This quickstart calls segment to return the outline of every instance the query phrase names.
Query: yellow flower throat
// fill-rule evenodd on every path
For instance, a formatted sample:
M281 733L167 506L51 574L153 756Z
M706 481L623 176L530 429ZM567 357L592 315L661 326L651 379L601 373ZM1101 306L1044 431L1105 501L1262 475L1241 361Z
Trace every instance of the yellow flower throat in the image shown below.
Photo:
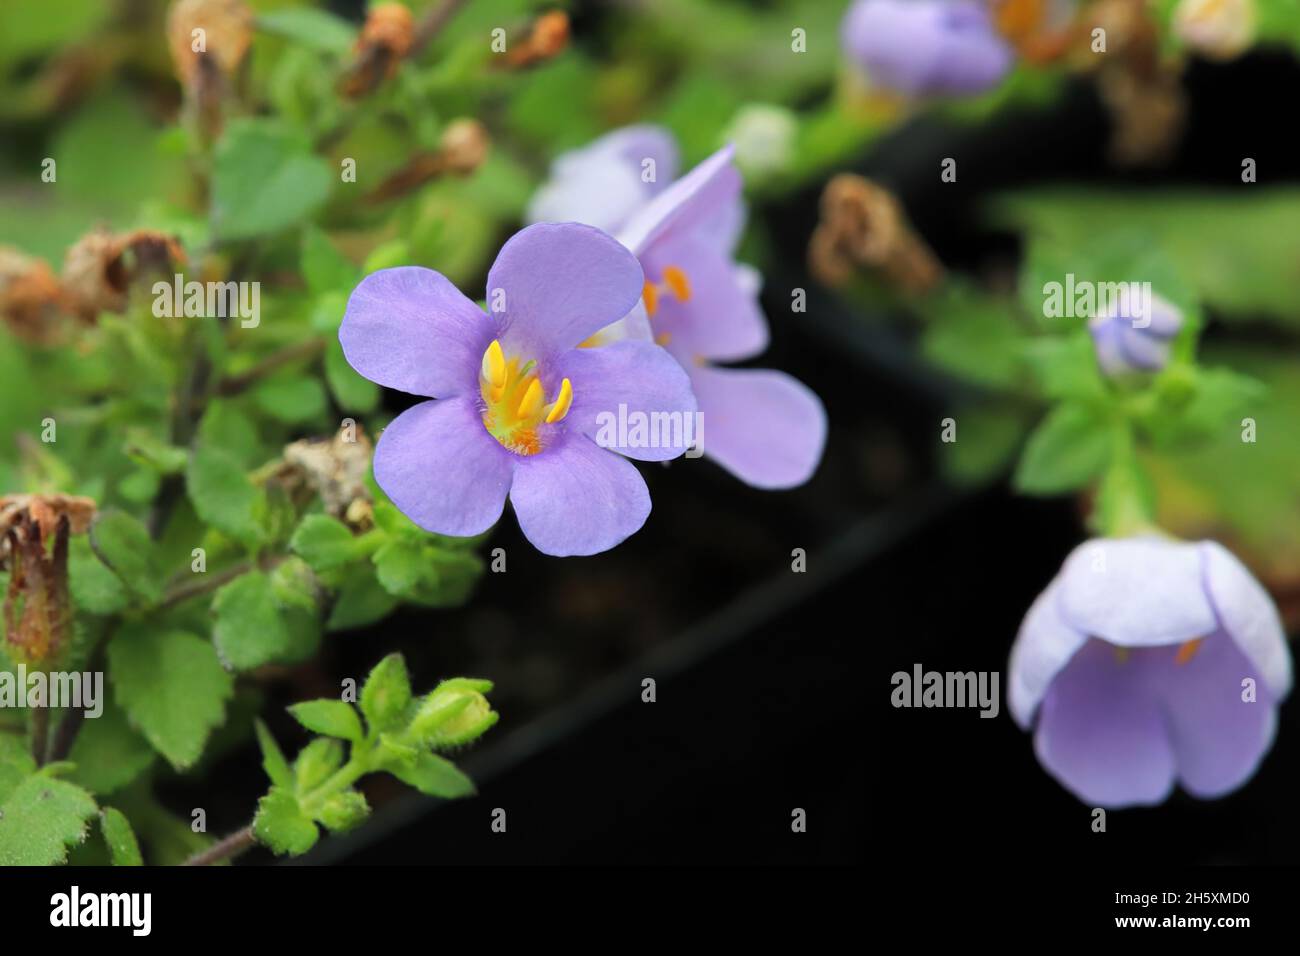
M538 432L539 425L559 422L567 415L573 400L572 384L568 378L564 378L553 401L547 402L545 392L538 376L536 361L521 363L518 357L507 358L498 340L494 340L483 354L479 387L485 405L482 417L485 428L504 447L520 455L535 455L542 447Z

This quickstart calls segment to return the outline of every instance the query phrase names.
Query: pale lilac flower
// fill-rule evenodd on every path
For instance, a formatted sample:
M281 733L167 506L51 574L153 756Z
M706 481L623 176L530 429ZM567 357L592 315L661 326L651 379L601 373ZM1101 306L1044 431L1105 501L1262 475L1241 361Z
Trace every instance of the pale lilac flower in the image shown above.
M570 221L585 223L612 234L624 225L634 212L659 193L677 177L678 153L675 141L666 130L651 125L638 125L618 129L579 149L561 154L551 165L549 178L530 203L527 218L530 223Z
M1144 306L1139 295L1130 293L1133 287L1124 285L1124 294L1117 297L1107 310L1090 320L1089 325L1099 365L1106 375L1115 376L1130 372L1148 372L1161 370L1168 362L1172 342L1181 328L1183 320L1181 312L1174 306L1158 296L1151 296Z
M843 46L847 55L867 72L874 83L906 95L954 95L980 93L998 84L1013 64L1013 50L996 30L987 3L978 0L856 0L846 15L841 29Z
M593 439L599 414L625 406L633 412L691 415L697 410L688 379L670 354L648 341L626 341L600 348L578 348L579 344L635 307L644 280L637 260L611 237L589 226L568 223L530 226L506 241L488 275L487 314L436 271L414 267L385 269L365 277L351 295L339 335L347 360L362 375L386 387L437 398L404 411L383 431L374 455L375 480L406 515L426 530L459 537L481 533L498 521L508 495L525 536L542 552L559 556L592 554L612 548L641 527L651 511L647 487L635 467L622 456L660 461L680 455L686 448L599 447Z
M637 256L645 272L645 294L634 310L593 338L592 344L652 337L677 358L690 376L703 421L703 453L749 485L766 489L794 488L812 477L824 449L827 427L825 411L818 397L798 380L778 370L721 368L712 363L745 361L762 353L768 344L768 326L757 301L762 279L753 268L734 261L734 254L745 220L740 177L733 164L731 147L724 148L640 208L616 235ZM560 217L571 211L555 210Z
M1011 652L1008 697L1013 717L1023 729L1035 728L1034 747L1041 763L1061 784L1090 806L1118 807L1161 803L1178 783L1195 797L1214 798L1238 788L1252 776L1274 738L1277 706L1291 688L1291 659L1277 610L1269 595L1237 558L1216 542L1186 543L1154 537L1092 540L1078 547L1029 610Z

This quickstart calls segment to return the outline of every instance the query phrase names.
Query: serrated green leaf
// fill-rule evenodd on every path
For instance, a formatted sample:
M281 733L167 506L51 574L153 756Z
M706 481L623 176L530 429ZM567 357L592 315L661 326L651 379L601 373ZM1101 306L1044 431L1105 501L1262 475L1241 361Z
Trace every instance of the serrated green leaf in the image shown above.
M90 530L90 543L96 555L106 565L135 593L154 603L161 599L163 577L156 565L155 547L144 524L124 512L111 510L100 513Z
M309 290L317 296L333 292L350 292L360 276L358 268L339 252L322 230L310 225L304 228L301 258L301 268Z
M74 605L77 609L93 615L112 615L125 610L130 604L130 595L121 578L102 562L94 553L87 538L78 537L71 542L69 556L69 585Z
M319 699L291 705L288 709L291 715L305 728L316 733L352 741L360 741L365 737L359 716L354 708L349 704L340 700L326 699Z
M143 861L137 840L129 822L122 812L112 807L104 807L100 812L100 827L114 866L143 866Z
M256 387L252 394L260 410L274 420L291 425L310 423L319 420L326 413L328 405L324 388L316 377L305 375L282 375L267 380Z
M147 740L130 727L126 714L116 703L108 702L99 718L85 718L69 754L69 760L76 766L69 779L93 793L101 795L110 794L133 781L152 764L156 753Z
M362 689L360 701L361 709L370 729L379 731L388 730L401 722L412 699L411 686L405 662L401 654L395 653L387 656L371 671Z
M94 799L82 789L71 783L41 774L26 777L8 796L0 807L0 865L44 866L63 862L67 856L68 847L85 839L88 821L95 815L97 809Z
M303 814L293 793L280 787L273 787L259 802L253 825L256 839L277 854L296 856L307 852L319 839L319 830L309 817Z
M356 538L348 527L333 517L322 514L313 514L305 516L290 541L290 549L302 558L316 571L325 571L345 565L356 558L359 551Z
M241 576L220 589L213 600L212 611L215 618L213 640L221 658L236 670L246 670L273 662L290 662L300 660L314 649L313 634L308 629L315 626L315 614L299 606L292 606L278 597L271 577L258 570Z
M259 493L238 461L221 448L203 443L192 452L186 472L187 492L195 511L202 520L245 545L253 545L263 541L264 531L259 520Z
M1066 403L1048 413L1028 439L1014 481L1018 490L1028 494L1051 495L1081 488L1102 473L1110 457L1114 440L1114 426L1099 417L1087 407Z
M396 763L386 769L401 781L425 794L449 799L467 796L476 792L472 780L456 767L453 763L438 755L422 751L413 761Z
M398 606L399 600L380 585L372 565L368 563L362 567L350 570L337 596L326 626L332 632L364 627L382 620Z
M273 785L290 788L293 784L293 774L279 746L264 723L259 718L254 724L256 735L263 758L262 766Z
M233 678L223 669L211 644L189 633L140 623L125 625L108 644L109 671L119 705L126 711L129 721L177 770L183 770L199 759L210 732L224 720L226 703L233 694Z
M310 142L304 134L277 120L257 118L242 118L230 121L215 150L212 197L214 231L224 239L243 239L279 231L304 220L328 199L334 173L327 163L312 153Z

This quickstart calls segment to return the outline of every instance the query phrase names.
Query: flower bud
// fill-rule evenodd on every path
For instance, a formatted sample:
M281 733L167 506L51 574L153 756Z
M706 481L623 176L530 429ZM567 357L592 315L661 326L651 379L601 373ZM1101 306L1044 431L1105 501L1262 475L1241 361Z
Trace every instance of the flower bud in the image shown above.
M420 704L410 728L413 735L432 747L450 747L470 742L480 736L496 722L499 717L484 695L493 688L491 681L462 678L456 678L441 682Z
M1182 326L1183 316L1177 308L1158 296L1141 296L1135 293L1129 294L1133 287L1125 285L1123 294L1104 312L1090 320L1089 327L1100 367L1106 375L1113 377L1133 372L1152 372L1162 370L1168 362L1172 341Z

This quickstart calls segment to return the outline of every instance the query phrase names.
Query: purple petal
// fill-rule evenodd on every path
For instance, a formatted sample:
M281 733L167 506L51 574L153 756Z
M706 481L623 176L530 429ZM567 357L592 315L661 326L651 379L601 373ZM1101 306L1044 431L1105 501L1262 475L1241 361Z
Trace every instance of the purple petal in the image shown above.
M565 354L557 363L552 376L556 384L564 377L570 377L574 398L565 423L608 449L639 460L660 461L675 458L687 451L692 443L694 414L697 408L689 377L674 357L662 348L646 341L624 340L604 347L576 349ZM597 439L598 434L611 431L601 423L620 417L620 405L630 414L669 416L650 420L672 422L676 427L671 430L663 447L638 447L618 444L616 427L613 440ZM558 387L546 381L548 395Z
M696 227L703 227L705 235L718 238L724 233L732 208L740 202L741 182L739 173L732 164L734 149L729 145L712 155L670 186L639 212L619 233L619 240L640 257L661 237L671 232L681 235L690 234Z
M637 125L616 130L580 149L563 154L552 163L549 181L538 191L529 208L529 222L580 222L612 233L625 224L635 213L677 176L677 146L668 130L650 125ZM654 160L655 180L647 183L643 179L644 160Z
M374 475L378 484L401 511L425 530L447 535L468 536L485 532L499 520L511 483L514 457L487 433L476 405L468 396L421 403L400 414L382 433L374 453Z
M643 258L647 279L658 282L667 267L677 267L686 274L690 287L690 299L683 302L670 295L662 296L650 324L656 337L667 335L666 347L686 365L701 359L723 362L744 360L763 353L769 341L768 325L755 295L746 289L746 274L738 270L728 256L702 239L688 236L663 241Z
M1219 624L1202 583L1200 545L1149 537L1114 539L1095 539L1078 546L1067 559L1061 571L1060 609L1063 617L1074 629L1121 646L1134 647L1181 643L1216 632Z
M1237 558L1216 542L1206 541L1200 544L1205 584L1221 625L1240 649L1259 671L1274 695L1280 700L1289 693L1292 679L1291 658L1285 634L1276 606L1266 591Z
M1175 780L1175 759L1160 706L1146 687L1147 671L1132 660L1120 661L1116 648L1098 640L1089 640L1053 681L1042 702L1035 742L1037 757L1052 776L1089 806L1117 807L1158 804L1168 797Z
M1188 661L1177 663L1173 647L1144 651L1155 660L1148 667L1151 683L1164 712L1180 782L1191 794L1203 798L1215 798L1239 787L1252 776L1272 742L1276 726L1274 698L1252 664L1226 634L1219 633L1205 639ZM1249 677L1256 681L1256 700L1249 702L1242 700L1242 679Z
M477 390L478 372L483 353L496 334L493 321L441 274L421 267L400 267L377 271L365 277L350 296L338 336L347 360L361 375L381 385L414 394L444 398Z
M592 555L613 548L641 528L650 513L650 497L643 478L630 462L616 454L600 448L584 436L568 430L541 454L517 459L511 498L522 532L539 551L556 556Z
M1034 713L1052 681L1087 641L1087 637L1070 626L1061 615L1058 604L1060 587L1058 577L1036 599L1026 615L1012 649L1009 666L1008 699L1013 717L1022 729L1030 729Z
M643 273L635 257L611 237L594 228L574 223L554 224L532 224L513 236L502 248L488 275L488 304L493 309L498 292L504 295L504 332L500 339L507 353L542 362L577 345L607 325L616 322L632 310L642 295Z
M703 419L705 454L751 486L766 489L790 488L805 483L813 474L822 456L828 424L822 403L810 389L790 376L778 371L692 367L691 377Z

